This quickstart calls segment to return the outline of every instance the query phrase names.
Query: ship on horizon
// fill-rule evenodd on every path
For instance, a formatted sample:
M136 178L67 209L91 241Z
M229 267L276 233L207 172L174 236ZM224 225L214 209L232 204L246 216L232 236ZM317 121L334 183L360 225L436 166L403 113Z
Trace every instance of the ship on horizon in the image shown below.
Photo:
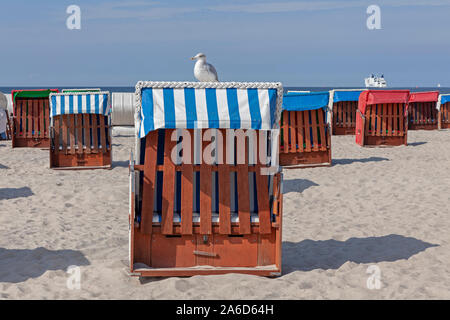
M383 88L387 87L387 83L385 79L384 80L384 75L381 75L381 77L375 76L373 73L370 77L366 78L365 79L365 84L366 88L374 87L377 88Z

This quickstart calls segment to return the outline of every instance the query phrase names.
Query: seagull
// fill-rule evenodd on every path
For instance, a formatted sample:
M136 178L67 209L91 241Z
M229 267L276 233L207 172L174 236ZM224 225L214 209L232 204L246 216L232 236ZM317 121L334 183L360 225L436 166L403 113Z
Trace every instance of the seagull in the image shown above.
M218 78L216 70L213 65L210 64L206 62L206 55L202 53L198 53L197 55L191 58L191 60L197 60L194 67L194 75L197 80L201 82L217 82Z

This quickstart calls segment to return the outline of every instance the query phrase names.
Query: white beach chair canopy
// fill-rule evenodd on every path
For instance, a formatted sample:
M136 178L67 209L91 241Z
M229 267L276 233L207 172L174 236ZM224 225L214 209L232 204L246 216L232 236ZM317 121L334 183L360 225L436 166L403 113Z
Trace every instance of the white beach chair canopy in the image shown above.
M186 129L209 128L270 130L278 128L283 95L282 83L256 82L252 83L232 82L145 82L141 81L136 84L136 126L140 138L144 138L150 131L164 128L171 129Z
M58 115L71 114L94 114L109 115L111 110L110 105L110 93L106 91L102 92L57 93L53 93L49 95L50 104L50 116L53 117Z

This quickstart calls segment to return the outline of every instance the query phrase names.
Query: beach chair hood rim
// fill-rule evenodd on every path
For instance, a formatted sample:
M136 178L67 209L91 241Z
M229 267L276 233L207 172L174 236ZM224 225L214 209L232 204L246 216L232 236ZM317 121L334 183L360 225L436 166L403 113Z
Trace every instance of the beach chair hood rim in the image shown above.
M437 102L439 98L439 91L425 91L423 92L412 92L410 93L408 102L410 103L417 102Z
M408 103L410 91L408 90L367 90L362 92L359 99L358 108L362 114L365 114L366 108L369 105L381 104L386 103L402 103L406 104L405 113L408 108ZM389 102L387 102L379 96L385 96L389 95L391 99Z
M107 95L107 102L109 113L108 111L108 116L110 116L112 111L111 106L111 95L109 91L103 91L95 92L91 91L93 92L55 92L57 93L52 92L49 96L49 108L51 108L51 98L54 96L75 96L92 94L95 95ZM52 119L55 115L56 116L60 114L53 115L50 111L50 116Z

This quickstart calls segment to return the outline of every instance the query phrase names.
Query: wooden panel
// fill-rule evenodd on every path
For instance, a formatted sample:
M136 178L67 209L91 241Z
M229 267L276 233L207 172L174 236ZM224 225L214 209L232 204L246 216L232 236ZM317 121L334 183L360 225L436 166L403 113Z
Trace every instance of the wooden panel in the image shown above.
M230 197L230 186L231 182L230 175L230 164L227 163L227 153L228 153L226 140L222 141L223 145L223 159L224 163L220 165L218 169L219 189L219 232L222 234L231 234L230 208L231 204ZM220 132L225 140L226 138L226 130L221 129Z
M317 120L318 122L317 116L318 110L311 110L310 112L312 124L313 143L313 151L319 151L318 133Z
M96 114L92 114L91 116L92 124L92 138L93 144L92 153L96 153L99 152L98 125L98 117Z
M68 116L66 115L62 115L62 150L64 154L67 154L68 152L68 147L67 149L68 143L68 136L69 125Z
M175 146L175 142L171 140L171 135L174 130L172 129L166 129L165 132L164 155L164 164L163 177L164 181L163 183L162 206L161 233L169 235L173 233L173 214L174 210L175 188L175 164L172 162L171 155L172 148Z
M240 231L241 234L247 234L251 233L250 223L250 194L249 185L248 162L248 152L249 144L246 138L245 145L245 150L246 154L245 159L245 164L237 164L237 183L238 205L238 211Z
M78 154L82 154L84 153L83 146L82 132L83 130L83 122L82 124L83 115L81 114L77 114L72 116L76 117L75 118L76 122L77 133L78 151L77 149Z
M53 133L54 133L53 144L54 148L53 152L57 154L60 153L60 148L59 150L60 145L61 133L61 116L55 116L53 119L53 128L54 126Z
M193 130L189 130L189 136L187 135L183 136L182 144L183 152L183 163L181 167L182 172L181 177L181 234L192 234L193 232L192 224L193 202L194 185L193 182L194 177L193 174L193 153L194 145L193 134Z
M145 157L144 168L143 190L142 194L141 225L141 233L148 234L152 233L152 225L154 202L154 197L156 177L157 152L158 136L158 131L151 131L146 137Z
M98 119L99 117L100 125L100 139L102 148L102 152L105 153L107 152L106 133L105 126L105 119L106 117L102 115L97 115Z
M91 141L91 129L90 116L89 114L85 114L83 115L84 121L84 125L85 139L86 153L89 154L91 153L91 146L92 148Z
M211 165L205 164L202 158L200 169L200 226L201 234L207 235L212 233L212 222L211 218L212 200L212 176ZM208 143L204 143L202 138L201 146L200 150L202 150L201 156L203 159L203 152ZM203 138L204 130L201 131L202 136Z
M304 151L304 129L303 112L296 112L297 118L297 139L299 147L299 151L302 152Z
M311 152L311 144L310 127L311 129L310 120L310 116L308 111L304 111L303 114L304 119L305 137L306 148L305 149L306 152Z
M297 131L296 124L296 112L294 111L289 111L289 119L290 123L289 127L290 137L290 144L291 146L290 151L293 152L297 152L297 147L296 136L297 134L296 129Z
M327 147L327 140L328 140L325 132L325 126L327 125L324 121L324 111L323 109L319 109L318 111L318 115L320 138L321 145L320 146L320 150L322 151L326 151Z
M288 153L289 151L289 124L288 126L289 112L287 111L283 111L282 118L282 126L283 134L282 141L283 151L284 153Z
M46 136L47 132L47 131L44 125L45 119L45 103L46 101L41 99L40 101L39 99L39 136L40 138L44 138ZM49 121L46 121L47 125L49 125Z

